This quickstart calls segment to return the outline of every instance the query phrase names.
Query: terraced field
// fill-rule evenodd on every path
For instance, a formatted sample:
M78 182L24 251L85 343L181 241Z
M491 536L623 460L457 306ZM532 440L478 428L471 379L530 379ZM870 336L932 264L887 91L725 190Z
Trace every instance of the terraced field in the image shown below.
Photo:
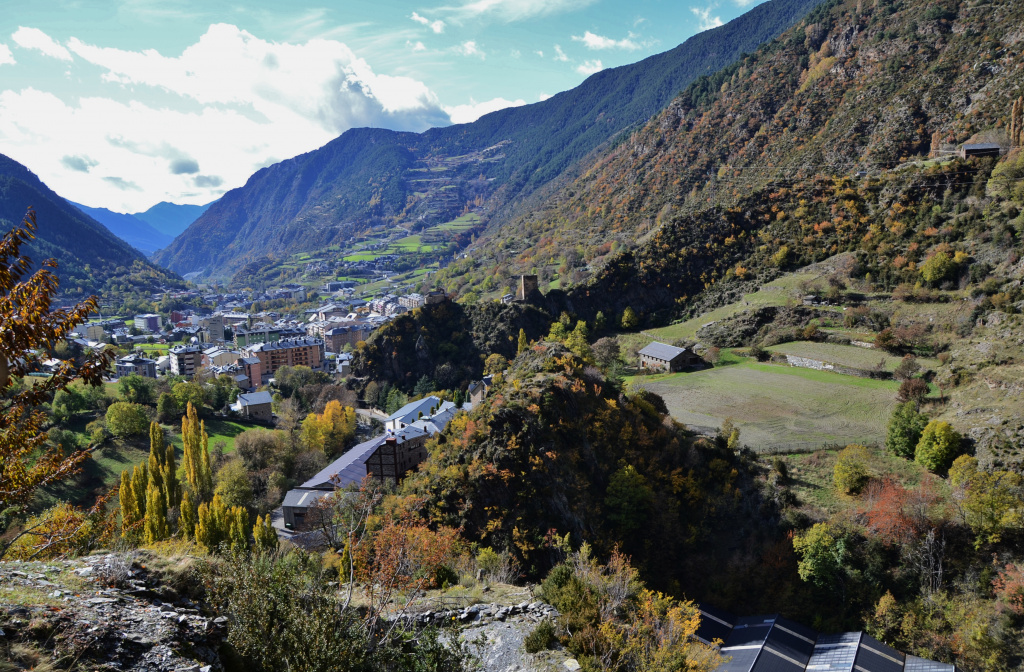
M767 349L773 352L798 356L864 370L871 370L879 367L883 370L891 372L896 369L901 360L900 356L887 353L883 351L852 346L805 341L796 341L773 346ZM938 360L930 358L918 358L918 363L924 368L934 369L940 366Z
M876 443L884 441L885 427L895 401L897 383L859 378L805 369L744 362L691 373L669 374L636 379L648 389L663 397L672 416L685 424L702 427L719 427L726 418L732 418L741 431L741 442L755 449L809 449L821 444Z

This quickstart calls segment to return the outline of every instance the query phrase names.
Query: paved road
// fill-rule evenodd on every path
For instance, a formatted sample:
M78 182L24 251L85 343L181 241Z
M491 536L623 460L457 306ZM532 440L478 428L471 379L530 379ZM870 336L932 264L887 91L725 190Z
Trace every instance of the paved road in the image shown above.
M379 421L383 423L388 419L387 415L377 409L356 409L356 413L364 417Z

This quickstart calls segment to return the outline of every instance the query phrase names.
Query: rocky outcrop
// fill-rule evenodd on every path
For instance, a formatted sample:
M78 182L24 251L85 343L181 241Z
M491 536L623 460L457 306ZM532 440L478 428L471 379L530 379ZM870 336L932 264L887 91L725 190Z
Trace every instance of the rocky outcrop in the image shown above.
M0 563L0 623L3 645L19 644L33 647L60 666L76 662L79 669L113 669L146 672L211 672L223 670L218 651L226 633L227 618L205 615L199 606L162 584L136 560L119 554L107 554L66 561Z

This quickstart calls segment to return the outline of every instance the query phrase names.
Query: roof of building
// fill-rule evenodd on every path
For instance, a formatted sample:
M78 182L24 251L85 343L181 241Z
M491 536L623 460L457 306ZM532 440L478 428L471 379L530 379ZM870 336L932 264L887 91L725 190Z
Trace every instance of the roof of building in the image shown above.
M964 143L963 149L968 151L973 150L977 151L988 150L997 150L1002 149L998 143Z
M254 352L291 349L305 347L321 345L324 343L322 339L312 338L303 338L283 339L276 341L252 344L246 348L250 352Z
M430 395L419 400L408 403L400 409L387 418L387 422L396 421L396 420L405 424L410 424L422 416L426 417L432 415L431 409L435 409L441 405L441 399L432 395Z
M169 352L175 354L198 353L202 352L202 347L197 344L183 344L170 348Z
M269 392L265 391L255 392L256 393L239 394L238 399L238 403L240 406L244 406L268 404L272 404L272 397Z
M240 360L244 363L250 365L259 364L260 362L258 357L241 357Z
M284 507L297 507L304 508L310 506L319 499L330 494L331 491L310 489L297 488L287 492L282 505Z
M681 348L658 342L653 342L640 350L638 354L648 356L659 360L670 361L687 351L685 348Z
M717 672L802 672L811 670L825 672L852 672L856 669L862 672L955 672L955 666L905 655L861 632L853 632L825 635L777 615L738 618L726 612L700 606L701 620L697 633L697 638L707 643L721 641L720 651L731 659L717 668Z
M409 426L394 432L388 432L377 436L352 448L299 487L309 489L326 489L343 488L353 484L358 484L367 476L366 461L381 444L390 436L394 436L402 443L407 440L425 435L425 430Z
M118 364L134 365L137 364L155 364L155 360L147 358L137 353L133 353L117 360Z

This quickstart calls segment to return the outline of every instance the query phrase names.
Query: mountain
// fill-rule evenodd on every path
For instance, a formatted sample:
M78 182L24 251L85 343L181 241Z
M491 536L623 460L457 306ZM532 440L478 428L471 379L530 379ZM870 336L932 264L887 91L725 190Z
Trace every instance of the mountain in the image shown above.
M183 286L181 279L147 261L143 255L116 236L100 223L71 204L50 189L24 166L4 155L0 155L0 230L7 231L20 222L30 207L36 211L38 227L34 239L26 247L31 258L37 263L51 257L57 260L62 293L72 296L103 292L145 292L164 286Z
M1024 7L1008 0L988 4L984 12L973 12L966 3L910 1L872 3L830 0L785 34L711 76L699 78L650 121L614 147L590 160L584 170L507 224L492 227L468 256L439 274L449 291L464 293L488 278L502 278L508 287L517 273L539 272L542 283L555 279L581 314L621 312L627 305L642 311L651 324L691 312L695 298L724 285L767 280L781 268L800 266L846 250L860 254L862 271L887 287L919 281L918 267L940 244L974 246L996 237L984 227L1002 230L1020 207L1011 203L990 207L972 200L984 196L992 165L955 157L959 143L992 141L1009 148L1010 113L1024 83L1020 64ZM995 267L997 251L985 252Z
M771 0L721 27L698 34L672 50L633 64L596 73L576 88L536 104L493 112L472 123L433 129L419 135L378 129L353 129L319 149L258 171L243 187L228 192L154 260L179 272L231 273L248 262L268 256L280 256L343 242L371 226L402 223L413 228L443 222L458 215L469 201L489 197L489 211L506 218L504 206L514 204L567 171L596 148L660 110L698 76L713 73L792 25L821 0Z
M148 224L158 231L172 239L186 230L188 226L203 214L214 202L203 205L178 204L167 202L161 202L142 212L134 213L134 217Z
M149 224L132 215L114 212L104 208L93 208L72 202L70 203L106 227L113 233L136 249L148 255L166 246L173 240L173 236L160 232Z

